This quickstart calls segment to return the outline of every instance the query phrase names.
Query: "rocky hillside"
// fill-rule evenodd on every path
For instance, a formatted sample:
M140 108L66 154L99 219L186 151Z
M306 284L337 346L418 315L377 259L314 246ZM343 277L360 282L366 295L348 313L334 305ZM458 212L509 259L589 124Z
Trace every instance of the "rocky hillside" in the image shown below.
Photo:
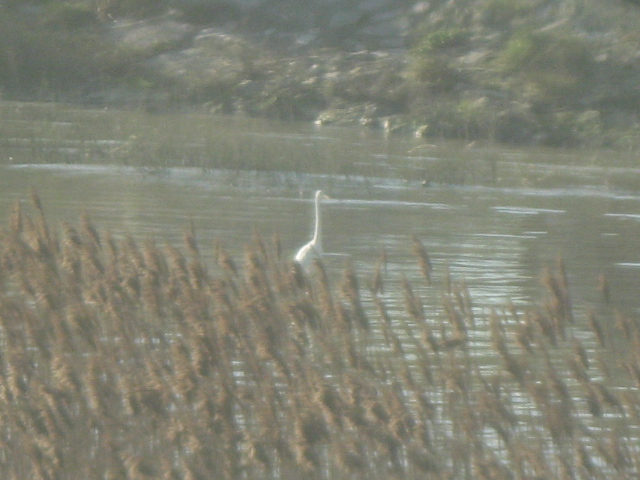
M314 121L320 124L356 124L433 138L456 138L531 145L605 147L635 149L640 143L640 48L640 3L632 0L332 0L142 0L8 1L0 5L0 83L4 99L45 99L139 106L154 111L176 108L204 108L208 111Z

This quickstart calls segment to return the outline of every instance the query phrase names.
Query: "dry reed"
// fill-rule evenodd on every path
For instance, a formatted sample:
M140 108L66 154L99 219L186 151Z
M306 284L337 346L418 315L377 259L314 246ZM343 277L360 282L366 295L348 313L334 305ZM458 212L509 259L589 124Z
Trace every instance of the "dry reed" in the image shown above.
M513 303L486 313L474 306L468 286L443 271L441 288L435 285L430 259L419 239L411 239L417 263L427 283L415 286L405 274L395 279L386 270L386 251L378 262L369 296L351 265L336 288L321 262L310 277L283 259L278 237L268 246L256 232L240 266L218 241L213 249L215 265L207 265L193 227L184 236L185 255L173 245L160 248L150 239L140 246L130 234L121 240L98 229L84 213L78 227L63 223L58 230L48 225L41 200L32 193L33 217L15 203L7 227L0 232L0 472L2 478L234 479L417 478L433 479L636 478L640 475L640 322L612 308L607 286L605 309L580 311L572 304L565 266L561 259L543 273L544 299L520 311ZM601 358L611 357L613 344L619 361L604 368ZM427 289L429 299L441 299L429 305L422 294Z

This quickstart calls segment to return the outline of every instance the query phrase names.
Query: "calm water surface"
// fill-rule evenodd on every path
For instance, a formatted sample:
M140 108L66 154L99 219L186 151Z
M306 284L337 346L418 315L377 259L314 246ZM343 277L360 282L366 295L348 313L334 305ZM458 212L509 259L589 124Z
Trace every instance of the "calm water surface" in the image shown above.
M624 313L640 312L640 171L633 156L614 156L606 152L567 152L519 151L447 144L428 145L416 138L386 138L382 133L356 129L340 129L182 114L161 115L0 104L0 211L5 222L16 199L27 204L30 189L37 189L51 223L74 222L86 211L97 226L121 237L131 232L138 239L181 245L183 235L193 224L202 251L210 258L217 238L240 260L256 229L266 240L279 233L285 254L290 256L312 236L313 191L321 188L332 198L323 204L323 237L326 267L336 283L345 266L352 263L365 286L382 251L387 252L386 301L390 309L402 309L401 276L406 275L431 309L440 304L439 294L425 286L411 250L411 235L419 237L429 252L437 279L442 279L448 267L453 278L466 280L477 312L485 327L476 330L470 344L479 369L493 369L496 361L485 322L491 309L502 309L511 302L523 310L543 293L539 275L561 255L566 264L577 321L573 334L590 350L597 348L584 314L603 308L597 277L603 274L609 279L613 303ZM246 168L266 163L278 167L260 173ZM615 347L600 354L617 364ZM609 324L611 339L622 333ZM229 168L234 163L245 168Z
M613 300L624 312L640 310L640 169L634 167L634 157L618 158L604 152L554 152L499 150L474 146L428 145L421 139L385 137L382 133L356 129L317 128L311 125L277 124L253 120L219 118L185 114L159 115L66 108L54 110L32 104L3 105L0 150L0 210L6 220L12 202L26 199L31 188L38 190L51 221L76 221L85 210L97 225L119 235L130 233L137 237L178 244L193 221L202 250L210 252L218 237L238 258L256 229L267 239L278 232L288 256L312 236L312 193L320 187L332 198L323 204L323 233L327 267L335 278L350 261L365 283L383 249L388 255L387 281L393 291L402 273L418 278L419 272L411 251L410 235L418 235L430 253L436 274L442 276L447 265L455 278L466 279L479 312L511 302L521 306L540 296L540 272L560 255L566 262L574 304L579 313L599 306L598 275L605 274L610 281ZM302 174L281 170L261 173L208 167L207 158L215 160L234 149L238 164L253 165L265 155L282 166L325 162L332 174ZM159 162L139 162L152 153ZM167 148L167 139L180 143Z

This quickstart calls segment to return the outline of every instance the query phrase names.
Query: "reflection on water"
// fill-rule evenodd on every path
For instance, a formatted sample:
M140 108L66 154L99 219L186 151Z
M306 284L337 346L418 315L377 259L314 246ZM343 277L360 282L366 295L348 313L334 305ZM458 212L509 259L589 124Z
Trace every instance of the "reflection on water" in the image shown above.
M444 281L447 270L455 279L464 279L470 291L479 321L471 346L479 368L492 370L496 364L491 344L488 318L492 309L524 308L544 290L539 279L543 270L560 256L565 260L573 305L578 319L573 333L588 349L597 349L586 320L589 311L597 313L603 309L602 277L607 279L611 303L624 312L640 312L640 298L637 294L640 272L640 195L633 187L638 181L638 171L629 167L612 168L593 165L566 165L576 157L504 153L503 160L491 165L491 176L468 176L459 184L433 181L423 188L424 174L436 174L457 158L446 158L437 150L420 164L415 154L402 156L398 151L415 152L415 139L395 140L387 156L378 151L386 139L377 137L374 148L341 132L312 133L300 127L289 133L283 128L268 132L262 123L260 130L237 132L241 135L277 140L291 160L283 163L293 165L300 161L300 145L308 143L319 147L318 158L327 154L316 143L333 144L331 152L341 152L344 162L357 146L363 149L353 154L361 165L376 165L375 174L299 174L283 171L262 172L221 169L79 165L43 165L23 164L0 167L0 208L6 218L13 201L25 198L32 187L38 191L51 222L75 222L85 210L96 224L120 236L131 233L138 238L156 238L156 242L182 245L184 233L193 225L202 251L210 260L215 240L220 239L234 256L242 258L244 247L257 229L265 239L279 233L284 251L291 255L310 238L313 218L312 192L319 187L333 198L323 204L325 264L332 279L338 281L346 265L353 264L364 286L369 282L382 251L386 253L385 293L390 311L402 311L402 275L410 277L434 310L441 300L432 297L432 290L422 281L411 248L411 235L417 236L425 246L440 282ZM473 165L474 152L455 150L466 157L463 166ZM50 128L69 128L76 123L53 123ZM60 158L78 153L57 148ZM486 152L480 152L483 170L487 167ZM19 142L11 141L11 156L15 155ZM123 145L102 143L106 149ZM437 169L428 169L436 157ZM613 336L621 333L608 325ZM489 180L468 182L469 178Z
M134 112L99 111L37 104L2 103L0 157L16 164L1 175L3 208L32 187L39 189L53 217L73 221L84 208L102 225L144 236L160 236L171 242L179 241L184 229L193 221L204 243L218 237L239 248L256 228L269 235L278 231L290 251L307 240L310 229L310 196L317 187L329 192L335 200L326 206L326 246L330 270L338 272L350 258L363 274L370 272L378 252L388 250L391 271L402 269L408 260L407 238L414 233L424 241L436 264L448 264L453 274L463 276L478 293L482 305L497 305L509 299L517 303L527 302L539 289L537 278L542 267L560 254L567 260L577 301L591 302L595 279L601 272L609 276L622 306L633 310L640 307L629 290L629 270L620 267L640 261L636 255L639 170L620 154L613 159L608 153L519 151L428 145L417 139L389 137L365 130L319 128L304 124L268 123L250 119L173 114L152 116ZM264 173L209 168L225 155L232 165L251 166L259 158L285 168ZM318 164L332 175L288 173L285 167ZM166 167L174 164L199 165L205 169ZM122 166L138 162L138 168Z
M347 177L306 176L304 189L291 186L291 175L268 173L166 169L162 175L151 175L137 168L100 166L26 165L4 167L1 178L2 194L0 200L5 213L14 199L22 198L32 186L39 191L52 218L74 222L82 211L87 211L96 222L122 234L129 232L142 237L160 237L168 242L179 243L185 230L193 223L203 244L212 246L214 238L220 238L239 254L255 228L265 235L280 234L285 251L292 252L310 237L312 225L312 191L322 187L333 198L324 204L324 244L329 269L337 274L351 260L364 276L372 271L378 254L387 250L391 272L405 270L411 263L409 236L415 234L423 241L435 265L448 265L455 277L464 277L473 290L479 306L502 305L508 300L521 304L538 295L540 271L560 254L566 260L577 303L587 305L594 303L597 276L603 273L609 277L618 302L627 309L634 310L640 307L629 278L635 271L620 268L640 261L636 243L640 224L636 219L640 204L640 194L608 195L601 191L592 196L566 189L552 192L484 187L447 186L424 188L392 180L376 179L374 183L358 183Z

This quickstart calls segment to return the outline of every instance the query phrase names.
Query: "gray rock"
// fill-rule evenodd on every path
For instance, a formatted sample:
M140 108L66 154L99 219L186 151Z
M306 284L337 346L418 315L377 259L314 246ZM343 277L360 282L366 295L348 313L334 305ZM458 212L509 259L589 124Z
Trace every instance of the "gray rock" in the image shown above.
M133 22L129 23L122 21L114 23L111 29L111 33L117 42L131 52L143 56L149 56L158 54L164 51L171 50L179 47L190 41L197 31L197 29L191 25L179 22L169 19L160 19L156 20L143 22Z

